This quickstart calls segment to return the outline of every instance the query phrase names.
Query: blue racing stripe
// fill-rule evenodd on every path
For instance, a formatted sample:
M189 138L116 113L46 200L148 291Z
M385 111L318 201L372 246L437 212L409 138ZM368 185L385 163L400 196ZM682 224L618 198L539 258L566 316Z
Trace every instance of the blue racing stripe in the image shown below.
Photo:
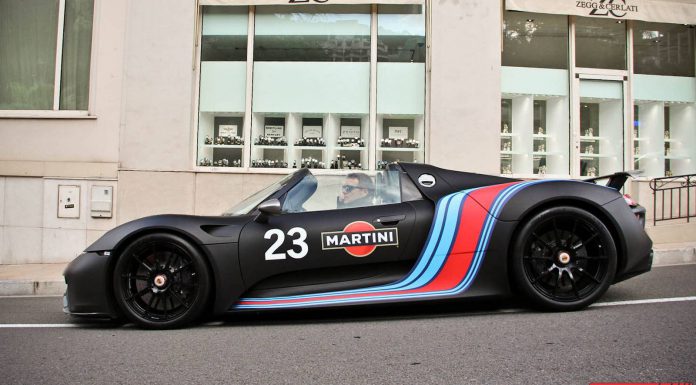
M390 291L412 290L422 287L434 279L444 264L453 244L460 220L461 208L469 194L476 189L472 189L449 195L441 199L436 206L436 215L423 251L416 265L405 278L392 284L359 289L303 295L268 298L244 298L239 301L270 302L266 304L236 305L236 309L267 308L279 308L317 306L346 303L355 303L386 300L394 300L410 298L424 298L436 296L448 296L458 294L469 288L477 275L480 268L492 234L498 216L506 204L517 192L531 185L550 181L551 180L524 182L509 187L498 193L494 200L486 217L476 248L470 268L460 284L451 289L434 292L391 294ZM310 299L330 296L375 293L385 291L384 295L330 299L289 303L271 303L280 300Z

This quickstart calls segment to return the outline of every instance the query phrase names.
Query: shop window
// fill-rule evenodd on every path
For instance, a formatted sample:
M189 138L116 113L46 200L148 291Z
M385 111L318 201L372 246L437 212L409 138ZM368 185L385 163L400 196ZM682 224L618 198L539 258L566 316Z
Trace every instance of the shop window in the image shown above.
M202 23L198 134L198 165L206 167L242 167L245 141L246 75L248 7L204 7Z
M644 171L646 176L653 177L690 174L696 172L694 161L696 157L696 133L694 126L696 119L696 103L637 100L634 109L635 120L633 142L634 166Z
M623 170L623 153L624 133L623 86L621 82L615 81L584 80L580 81L580 133L580 176L592 177L606 175Z
M654 177L690 174L696 172L696 84L694 65L694 28L690 26L658 23L636 22L634 26L634 69L633 84L634 106L634 126L632 151L634 159L634 166L644 171L646 176Z
M277 6L256 6L254 61L251 167L276 168L368 169L371 10L369 5L345 6L324 5L299 7Z
M507 11L503 25L504 45L502 57L502 80L500 166L501 174L521 176L565 176L569 174L569 161L568 157L569 143L568 22L567 16Z
M695 77L694 35L695 27L676 24L654 23L636 21L633 26L634 70L635 74Z
M425 62L425 11L423 5L378 5L378 32L377 41L378 51L377 76L377 169L383 169L390 163L399 161L412 162L424 162L424 156Z
M500 159L501 157L501 174L523 176L563 176L568 175L569 162L568 157L569 144L568 133L568 97L563 95L504 94L501 104L502 116Z
M596 68L620 70L626 70L626 23L622 20L606 19L586 17L577 17L575 32L576 54L576 66L586 68Z
M521 12L506 11L503 26L503 45L502 62L503 66L568 69L568 16Z
M0 0L0 57L2 61L0 68L0 110L79 110L84 111L88 109L93 10L93 0L67 0L63 3L56 0L48 1ZM58 38L59 25L63 31L62 37ZM56 55L57 51L57 44L61 45L60 55Z
M256 8L256 33L254 47L254 60L258 62L262 61L333 62L370 62L370 26L369 7L339 6L303 6L300 13L297 7L289 6L269 6Z

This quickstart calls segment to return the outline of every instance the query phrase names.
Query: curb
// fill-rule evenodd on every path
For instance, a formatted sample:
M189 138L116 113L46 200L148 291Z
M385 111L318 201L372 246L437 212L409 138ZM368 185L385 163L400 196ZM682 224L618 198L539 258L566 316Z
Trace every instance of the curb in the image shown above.
M20 280L8 280L6 281L0 281L0 296L42 296L63 295L68 287L63 280L53 281L42 281Z
M696 263L696 247L692 246L684 246L686 247L658 249L654 249L654 255L653 266L675 265Z
M65 294L67 287L62 276L56 280L44 280L40 281L34 280L0 280L0 297L7 296L56 296ZM689 245L677 247L669 247L662 248L658 247L654 250L653 267L675 265L696 264L696 246Z

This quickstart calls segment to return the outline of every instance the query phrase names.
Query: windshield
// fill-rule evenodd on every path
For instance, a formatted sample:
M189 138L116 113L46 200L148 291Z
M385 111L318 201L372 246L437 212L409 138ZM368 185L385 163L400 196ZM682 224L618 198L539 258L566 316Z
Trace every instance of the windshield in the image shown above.
M288 175L282 179L255 193L245 199L228 210L223 213L224 216L232 216L248 214L257 206L264 201L275 192L283 186L293 177L294 173Z

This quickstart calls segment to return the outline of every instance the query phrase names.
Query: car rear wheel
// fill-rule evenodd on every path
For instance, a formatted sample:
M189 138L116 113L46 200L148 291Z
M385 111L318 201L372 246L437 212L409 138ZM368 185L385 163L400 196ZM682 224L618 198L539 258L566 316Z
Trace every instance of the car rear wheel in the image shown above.
M608 289L614 278L617 262L617 251L610 232L603 223L589 212L574 207L563 206L548 209L534 216L524 224L515 241L511 258L512 279L524 296L537 306L545 310L564 311L581 309L596 301Z
M114 292L116 301L127 318L144 328L161 329L181 327L197 319L204 310L210 291L210 276L205 260L193 246L179 236L164 233L146 235L138 239L123 250L114 268L113 279Z

